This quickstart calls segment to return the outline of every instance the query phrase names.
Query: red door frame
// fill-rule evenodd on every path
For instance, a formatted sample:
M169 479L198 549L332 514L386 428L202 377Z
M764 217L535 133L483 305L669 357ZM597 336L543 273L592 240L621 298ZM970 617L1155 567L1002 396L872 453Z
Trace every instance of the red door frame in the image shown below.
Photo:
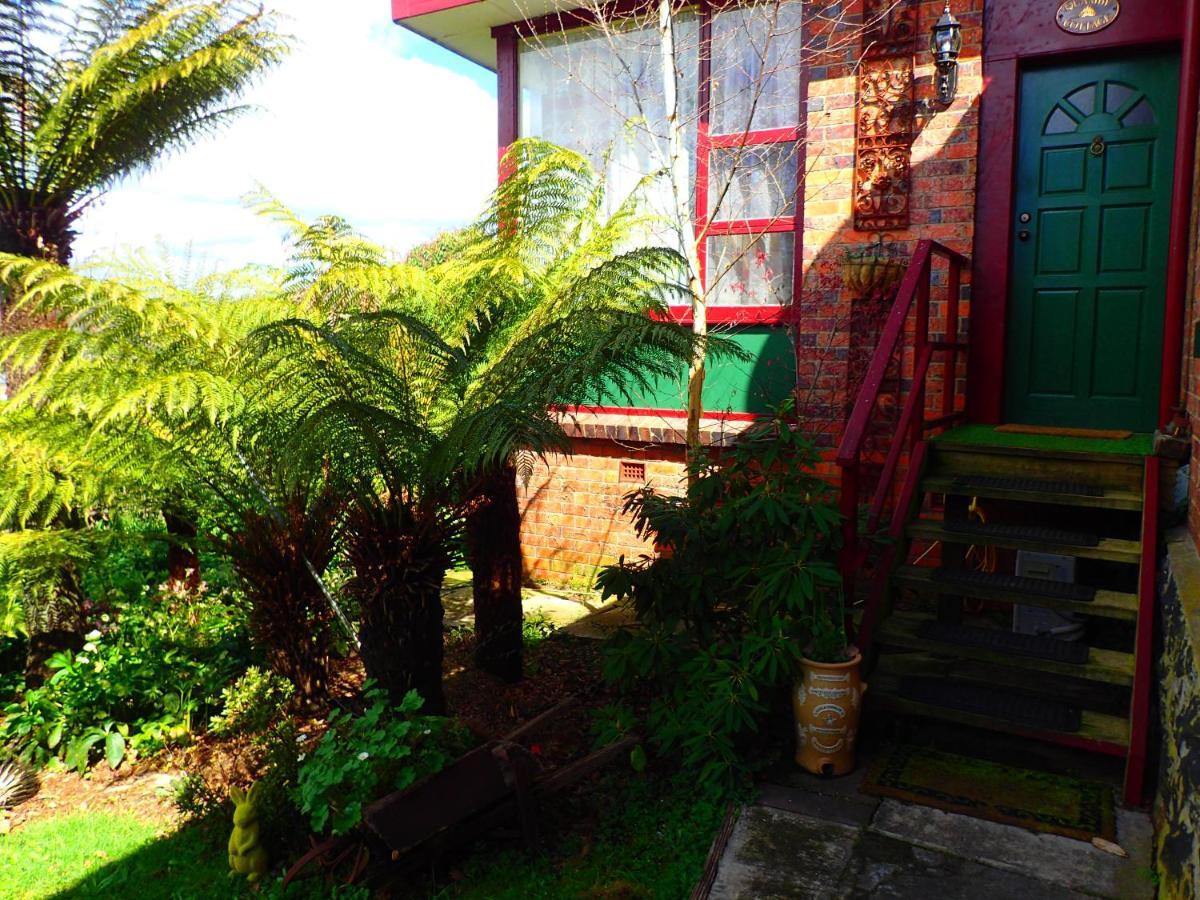
M984 53L984 86L981 108L971 320L970 371L977 374L969 381L968 412L972 422L999 423L1003 414L1006 334L1012 223L1012 183L1015 172L1020 68L1024 63L1041 58L1161 45L1180 46L1182 59L1175 172L1173 182L1163 346L1163 368L1159 407L1160 422L1167 422L1180 402L1192 185L1196 145L1197 106L1200 89L1200 0L1157 0L1153 3L1126 4L1117 20L1105 30L1091 35L1076 35L1059 30L1051 20L1054 7L1038 0L985 4Z

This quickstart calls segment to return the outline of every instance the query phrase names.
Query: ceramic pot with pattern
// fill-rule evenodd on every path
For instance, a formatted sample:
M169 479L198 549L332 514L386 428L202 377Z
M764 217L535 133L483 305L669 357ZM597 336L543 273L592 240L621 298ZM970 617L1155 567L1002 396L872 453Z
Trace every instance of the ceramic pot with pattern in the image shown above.
M846 662L822 663L805 658L802 662L802 675L793 688L793 708L797 740L796 763L804 769L817 775L838 776L850 773L855 767L855 749L863 695L867 687L861 680L861 654L856 654Z

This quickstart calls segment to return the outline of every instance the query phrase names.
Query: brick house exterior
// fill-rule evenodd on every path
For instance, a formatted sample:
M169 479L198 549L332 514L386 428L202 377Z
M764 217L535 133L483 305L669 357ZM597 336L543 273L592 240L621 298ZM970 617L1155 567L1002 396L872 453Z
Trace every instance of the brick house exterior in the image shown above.
M1161 353L1155 351L1155 383L1140 385L1143 413L1133 430L1170 420L1171 409L1185 404L1193 423L1200 421L1200 366L1193 351L1200 330L1200 285L1196 285L1196 169L1197 0L1165 0L1156 4L1059 2L1059 0L954 0L948 5L963 27L954 100L946 107L933 102L937 71L928 45L929 30L943 12L944 0L804 5L833 14L813 15L798 71L803 116L788 126L800 145L795 208L788 219L794 268L789 301L772 307L715 309L718 326L752 343L761 365L721 383L726 393L707 405L706 441L721 443L790 392L825 456L826 475L838 478L834 457L888 309L887 301L858 298L843 278L846 253L878 241L882 232L901 257L931 239L969 259L957 298L936 294L930 309L933 335L945 335L947 303L956 302L960 335L970 341L969 366L934 373L928 388L936 406L948 371L957 379L969 420L986 424L1014 420L1012 388L1027 362L1013 346L1012 262L1029 232L1020 228L1013 189L1020 179L1020 103L1026 78L1051 66L1136 65L1139 59L1183 60L1165 66L1179 110L1157 110L1159 122L1179 118L1179 128L1161 137L1175 146L1177 169L1159 201L1162 222L1151 243L1167 244ZM663 487L678 486L683 471L683 418L680 391L667 389L638 407L575 410L567 417L576 453L540 466L522 488L527 573L532 579L590 583L599 565L646 551L620 513L623 495L641 477ZM525 9L498 0L393 0L393 19L498 72L500 98L499 146L536 127L524 106L543 102L529 44L566 30L569 36L586 30L587 14L544 0ZM906 213L892 224L860 221L870 76L881 64L899 61L909 70ZM1101 74L1100 101L1073 94L1080 104L1109 104L1080 110L1066 100L1059 104L1078 120L1087 113L1133 115L1117 107L1118 88L1103 88L1130 76ZM1069 355L1064 338L1037 334L1024 352ZM1191 532L1200 541L1200 474L1192 469ZM694 6L704 30L732 7ZM897 405L912 373L912 360L902 361L893 386ZM703 172L722 145L717 138L697 151ZM1112 335L1097 337L1095 353L1112 353ZM934 266L934 285L945 286L945 271ZM718 86L702 65L699 83ZM1094 362L1099 378L1112 363Z

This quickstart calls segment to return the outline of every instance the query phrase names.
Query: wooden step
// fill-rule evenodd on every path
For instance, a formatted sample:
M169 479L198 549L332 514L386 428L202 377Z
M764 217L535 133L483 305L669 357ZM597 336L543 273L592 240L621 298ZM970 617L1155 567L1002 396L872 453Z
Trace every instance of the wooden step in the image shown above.
M933 568L914 566L903 566L893 574L893 584L917 591L922 595L945 596L962 596L985 600L1031 606L1125 621L1136 621L1138 607L1136 595L1098 589L1093 601L1079 601L995 588L983 585L965 586L935 579Z
M1100 496L1077 493L1019 489L987 484L971 483L971 475L938 475L925 478L921 484L922 490L938 495L967 496L1003 500L1082 507L1140 511L1142 507L1142 493L1116 489L1100 489L1105 492Z
M928 474L935 477L980 476L1026 478L1084 483L1116 492L1141 495L1144 475L1144 458L1134 455L1081 453L1066 451L1048 451L954 443L938 439L932 446Z
M977 728L1024 736L1048 742L1080 747L1114 755L1125 755L1129 744L1129 725L1127 719L1089 710L1082 710L1082 723L1080 729L1074 732L1042 731L994 717L917 702L898 696L899 684L886 677L873 677L870 689L866 695L866 703L875 709L945 721Z
M939 641L922 636L919 632L922 623L934 619L929 616L896 613L889 617L878 630L876 642L880 644L938 653L946 656L973 659L1020 669L1063 675L1083 680L1126 686L1133 684L1134 654L1093 647L1089 648L1087 663L1076 664L1026 656L1015 656L994 649Z
M938 521L920 520L910 524L906 530L910 538L928 542L940 541L951 544L982 545L1112 561L1137 565L1141 559L1140 542L1113 538L1101 538L1097 546L1085 546L1073 544L1056 544L1041 540L1025 540L1005 535L990 536L985 533L957 533L947 529Z

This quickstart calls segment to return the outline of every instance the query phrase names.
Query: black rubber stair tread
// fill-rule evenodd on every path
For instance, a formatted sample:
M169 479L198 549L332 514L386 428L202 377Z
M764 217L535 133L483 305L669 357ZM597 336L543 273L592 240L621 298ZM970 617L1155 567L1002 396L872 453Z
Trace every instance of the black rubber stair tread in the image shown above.
M1006 574L981 572L973 570L935 569L931 576L934 581L966 588L982 588L1016 594L1025 594L1081 602L1092 602L1095 598L1097 589L1093 586Z
M917 632L920 637L942 643L966 646L1025 657L1030 657L1077 665L1087 664L1089 657L1089 647L1085 643L1059 640L1048 636L1023 634L1001 629L977 627L958 623L929 620L920 623Z
M915 592L917 596L929 599L956 596L1045 608L1085 615L1131 622L1137 619L1138 601L1136 594L1096 588L1092 600L1076 600L1046 594L1007 589L1005 580L975 580L959 582L937 575L941 570L925 566L905 565L897 568L892 577L893 585Z
M1101 487L1068 481L1015 477L985 476L959 476L954 478L954 486L958 489L965 491L976 489L986 490L991 489L1015 492L1076 495L1090 497L1103 497L1106 491Z
M1132 684L1134 668L1134 657L1132 653L1096 647L1085 647L1088 655L1086 664L1017 654L1008 649L989 643L972 644L951 642L938 637L931 637L922 631L925 623L936 621L928 616L896 612L886 618L879 626L876 641L882 645L929 652L949 657L969 658L1004 666L1045 672L1054 675L1062 675L1083 680L1125 686ZM1002 635L1007 632L996 630L996 634Z
M952 520L943 522L943 527L948 531L959 534L1007 540L1014 540L1086 547L1097 547L1102 539L1098 535L1061 529L1020 524L996 523L984 523L968 520Z
M901 680L899 691L901 697L918 703L1001 720L1040 730L1073 733L1080 731L1083 718L1082 709L1051 699L1030 697L1016 693L926 678L906 678Z
M1035 539L1023 534L1019 537L1007 532L1002 533L985 527L977 531L956 530L945 527L942 521L920 519L909 524L906 530L909 537L926 542L941 541L958 544L977 544L1064 554L1084 558L1108 560L1125 564L1136 565L1141 562L1141 547L1138 541L1118 538L1104 537L1095 546L1059 544L1046 538L1045 533L1054 529L1037 529L1043 534Z

